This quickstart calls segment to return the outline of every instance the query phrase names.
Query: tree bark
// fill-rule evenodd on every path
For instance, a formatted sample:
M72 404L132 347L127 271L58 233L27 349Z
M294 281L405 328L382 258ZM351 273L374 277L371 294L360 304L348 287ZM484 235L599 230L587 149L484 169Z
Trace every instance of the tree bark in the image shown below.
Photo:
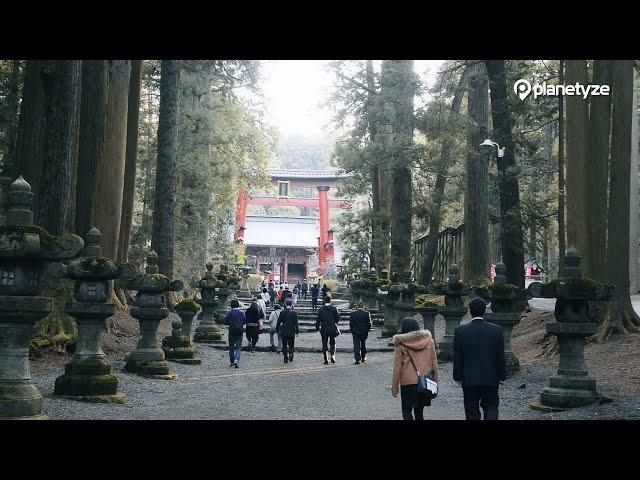
M584 258L588 257L588 261L584 262L583 275L597 281L606 281L605 261L607 225L607 197L609 150L609 140L611 124L611 96L606 96L592 96L590 100L589 119L589 146L588 159L589 163L585 169L587 177L586 198L586 208L588 235L588 241L584 244L585 250L581 252ZM592 84L611 85L612 65L612 60L594 60Z
M413 61L407 60L393 61L383 61L382 83L387 91L383 95L390 100L390 117L393 135L391 178L392 193L391 198L391 251L390 264L391 272L396 272L400 274L410 269L411 241L411 221L412 217L411 200L412 187L410 163L410 149L413 144L413 100L415 89L412 81Z
M131 70L131 60L111 60L109 67L109 88L106 116L103 155L103 160L99 162L96 178L96 188L92 215L93 223L102 233L102 255L114 259L118 259L118 246L121 220L125 162L129 83Z
M558 137L559 141L558 154L558 192L559 190L557 219L558 225L558 277L564 277L566 243L565 238L565 187L564 134L565 127L564 114L564 101L563 96L561 93L558 97L558 108L559 112L558 117ZM559 84L564 85L564 60L559 60Z
M487 60L486 64L490 83L490 96L495 140L505 151L504 157L498 163L498 169L502 177L500 182L501 213L503 220L501 227L504 237L502 244L502 260L506 267L507 283L524 288L524 259L523 234L519 196L519 184L516 169L512 131L513 122L511 112L508 104L505 65L505 60Z
M55 236L66 232L71 207L70 202L72 175L72 159L79 85L80 61L35 60L27 62L24 92L16 148L16 165L18 174L22 174L31 185L34 193L34 223L44 228Z
M487 138L488 126L488 81L484 64L478 63L469 68L473 70L470 74L468 94L468 113L470 122L467 133L466 172L466 187L464 197L464 250L462 274L466 284L487 284L489 277L489 261L488 170L489 155L479 145ZM495 155L493 147L489 152Z
M159 272L172 279L173 273L173 260L175 221L174 215L175 205L175 194L176 162L178 142L178 99L180 70L178 60L163 60L161 64L160 107L158 131L158 151L155 190L152 237L152 247L159 256Z
M84 236L92 227L92 213L94 208L97 178L100 163L104 160L103 154L109 85L109 62L105 60L85 60L82 69L82 85L78 152L77 175L81 180L77 185L75 203L75 233Z
M12 66L7 93L6 101L8 110L6 134L5 154L3 160L4 166L3 170L8 173L10 177L15 177L15 168L14 161L18 126L19 120L20 94L21 71L20 64L20 60L12 60Z
M612 100L612 124L610 181L608 222L607 273L608 282L616 286L614 299L610 302L598 335L599 340L606 338L612 333L640 332L640 319L633 309L630 298L629 265L629 250L630 228L629 224L630 206L630 179L632 148L633 94L634 64L633 60L613 60Z
M380 178L380 165L376 158L371 169L372 199L372 228L370 264L370 268L376 268L379 270L386 268L386 260L382 243L381 199ZM373 66L373 62L369 59L366 63L366 75L368 91L367 94L366 112L369 135L369 143L371 144L375 142L377 130L377 120L375 112L375 84Z
M566 164L566 187L567 217L566 221L567 235L567 242L569 246L574 246L581 252L589 252L589 214L587 210L589 193L587 180L589 135L588 123L588 102L579 95L567 96L566 103L566 126L567 140L566 151L567 155ZM587 66L586 60L567 60L566 67L566 84L574 84L578 82L584 85L588 85ZM592 272L591 259L588 254L583 256L582 266L583 272Z
M139 122L142 64L142 60L132 60L131 65L131 72L128 95L127 124L124 183L123 188L122 215L121 220L118 253L117 259L119 263L127 263L129 246L132 227L137 161Z

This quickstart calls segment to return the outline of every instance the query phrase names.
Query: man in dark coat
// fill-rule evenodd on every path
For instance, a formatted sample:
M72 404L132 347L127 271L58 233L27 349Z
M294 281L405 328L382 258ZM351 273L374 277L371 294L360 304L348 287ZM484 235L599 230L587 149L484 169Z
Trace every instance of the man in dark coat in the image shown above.
M295 341L295 336L299 335L299 329L296 311L292 309L293 302L290 298L285 301L285 308L280 314L276 326L276 330L280 335L282 339L282 350L284 357L284 363L293 362Z
M316 312L317 310L317 305L319 293L319 289L317 284L314 284L311 288L312 311L312 312Z
M453 379L463 387L465 415L467 420L480 420L480 405L484 414L484 420L497 420L499 400L498 389L506 378L503 331L500 326L487 322L483 318L486 308L486 303L478 296L469 302L469 308L472 319L470 323L456 327L454 333L453 346L454 354Z
M239 309L239 301L235 299L231 301L231 309L227 314L224 321L224 324L229 326L228 334L229 346L230 367L239 368L239 363L242 347L243 329L246 322L246 316L244 312Z
M366 362L366 340L372 324L370 312L364 310L364 305L358 302L356 311L351 312L349 326L353 338L354 350L355 364L358 364Z
M308 284L306 280L302 283L302 296L305 300L307 298L308 288Z
M339 334L337 325L340 319L340 315L336 307L331 304L331 295L326 295L323 300L324 302L323 306L318 311L318 315L315 327L320 332L322 340L322 347L324 360L324 364L328 364L327 351L329 350L328 345L330 346L331 363L336 363L335 354L335 338Z

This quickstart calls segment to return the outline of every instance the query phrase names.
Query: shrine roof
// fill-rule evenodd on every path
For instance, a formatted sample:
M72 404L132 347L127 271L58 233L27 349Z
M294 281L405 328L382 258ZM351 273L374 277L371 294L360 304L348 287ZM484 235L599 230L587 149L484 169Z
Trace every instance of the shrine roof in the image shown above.
M248 246L265 246L288 247L314 248L318 248L319 226L319 221L318 217L298 216L285 217L281 216L253 215L247 215L246 220L246 228L244 232L244 244Z
M272 179L301 179L316 180L320 179L329 180L335 180L341 178L351 176L348 174L335 169L331 170L299 170L277 169L269 169L268 172Z

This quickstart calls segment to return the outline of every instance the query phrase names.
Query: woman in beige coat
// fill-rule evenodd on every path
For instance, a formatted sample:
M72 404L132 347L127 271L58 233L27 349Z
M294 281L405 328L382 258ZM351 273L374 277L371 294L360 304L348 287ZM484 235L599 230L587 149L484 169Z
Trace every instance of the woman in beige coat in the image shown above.
M418 321L410 316L402 320L401 333L394 336L392 340L395 346L395 350L391 392L394 397L401 393L403 420L413 420L412 411L415 415L415 420L424 420L423 411L425 404L430 406L431 400L422 394L417 391L418 375L409 358L408 349L420 374L426 375L433 372L435 382L439 384L439 375L435 344L430 331L420 329Z

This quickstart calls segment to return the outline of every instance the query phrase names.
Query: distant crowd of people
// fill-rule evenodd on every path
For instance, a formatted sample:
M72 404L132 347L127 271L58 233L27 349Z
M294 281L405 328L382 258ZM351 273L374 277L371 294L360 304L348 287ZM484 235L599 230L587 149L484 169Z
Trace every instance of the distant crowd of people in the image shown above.
M238 368L242 346L243 329L245 329L250 351L254 351L262 328L267 318L268 304L271 311L268 318L271 350L283 354L285 365L294 361L295 340L300 331L295 304L310 292L313 313L317 312L315 331L320 333L324 365L336 362L336 337L340 335L340 313L333 303L330 290L325 283L322 287L317 283L310 286L307 282L297 282L291 291L287 283L279 284L271 282L263 287L259 297L254 297L246 313L242 311L238 300L231 300L231 310L227 315L224 323L229 326L229 347L230 367ZM472 321L455 329L453 343L453 379L462 387L465 416L467 420L481 420L480 407L485 420L497 420L499 400L498 388L506 379L503 332L501 327L485 321L486 303L480 298L474 298L468 303ZM395 398L400 393L402 415L405 420L424 420L424 410L437 395L437 386L440 381L435 341L431 332L421 328L416 318L408 317L402 320L400 333L391 339L395 346L391 385L391 393ZM366 342L372 326L372 319L367 305L359 302L349 316L349 326L353 341L354 364L367 362ZM323 303L318 309L317 302L321 292Z

